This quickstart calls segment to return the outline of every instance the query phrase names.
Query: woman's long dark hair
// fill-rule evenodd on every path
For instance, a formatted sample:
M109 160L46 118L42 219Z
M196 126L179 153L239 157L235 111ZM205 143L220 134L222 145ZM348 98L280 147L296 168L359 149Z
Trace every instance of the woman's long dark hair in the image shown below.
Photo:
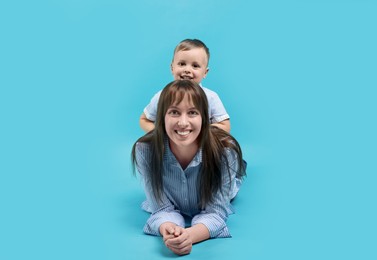
M155 197L160 201L163 189L163 158L165 150L164 139L166 135L165 122L165 116L168 109L172 104L179 104L186 95L200 113L202 117L202 125L200 133L198 137L199 141L199 146L202 150L202 162L199 185L200 195L200 205L203 209L207 203L212 202L214 194L219 191L223 192L221 188L223 179L221 168L224 162L227 166L229 178L232 171L236 171L237 178L243 178L246 174L242 156L242 151L237 140L224 130L210 125L210 121L208 111L208 103L206 95L202 88L197 83L187 80L178 80L170 83L165 87L161 93L159 100L155 125L155 129L141 137L137 141L133 146L131 156L133 171L135 174L135 165L137 164L136 155L136 143L149 143L151 151L150 161L148 163L149 171L145 177L150 179ZM238 169L232 169L225 153L228 148L235 152L239 167Z

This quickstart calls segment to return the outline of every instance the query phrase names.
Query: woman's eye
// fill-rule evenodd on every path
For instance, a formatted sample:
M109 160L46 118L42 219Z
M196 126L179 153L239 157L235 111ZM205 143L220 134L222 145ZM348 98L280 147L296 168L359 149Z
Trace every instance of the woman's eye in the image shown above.
M189 115L193 116L194 115L199 115L199 112L197 111L191 111L190 110Z
M180 113L176 110L171 110L167 113L170 115L177 115Z

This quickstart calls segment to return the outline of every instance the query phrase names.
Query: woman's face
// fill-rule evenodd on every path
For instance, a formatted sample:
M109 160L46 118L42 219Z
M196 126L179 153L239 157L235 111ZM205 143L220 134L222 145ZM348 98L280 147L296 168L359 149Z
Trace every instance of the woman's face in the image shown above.
M198 137L200 133L202 124L202 117L198 109L197 110L191 101L190 103L188 97L189 96L185 95L182 101L178 104L172 104L168 109L165 115L165 126L167 134L170 140L170 145L171 149L178 148L179 150L184 149L198 149Z

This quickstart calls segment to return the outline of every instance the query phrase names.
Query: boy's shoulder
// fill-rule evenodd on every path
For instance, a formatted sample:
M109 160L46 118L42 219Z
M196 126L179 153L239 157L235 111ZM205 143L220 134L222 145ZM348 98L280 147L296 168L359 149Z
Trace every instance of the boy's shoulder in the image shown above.
M210 89L205 87L201 84L200 85L204 91L206 93L207 97L218 97L218 94L214 91Z

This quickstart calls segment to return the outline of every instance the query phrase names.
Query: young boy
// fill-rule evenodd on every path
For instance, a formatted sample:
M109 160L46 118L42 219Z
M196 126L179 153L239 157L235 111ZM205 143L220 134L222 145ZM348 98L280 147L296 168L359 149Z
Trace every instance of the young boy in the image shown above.
M197 83L203 88L208 100L210 120L212 125L216 126L230 133L230 122L229 117L218 95L213 91L203 87L200 83L205 78L209 71L208 64L210 55L207 46L201 41L197 39L187 39L180 42L175 49L171 65L171 69L174 80L179 80L188 79ZM145 107L140 119L140 126L146 133L154 129L154 122L156 117L158 101L161 93L160 91L154 95L149 104Z

